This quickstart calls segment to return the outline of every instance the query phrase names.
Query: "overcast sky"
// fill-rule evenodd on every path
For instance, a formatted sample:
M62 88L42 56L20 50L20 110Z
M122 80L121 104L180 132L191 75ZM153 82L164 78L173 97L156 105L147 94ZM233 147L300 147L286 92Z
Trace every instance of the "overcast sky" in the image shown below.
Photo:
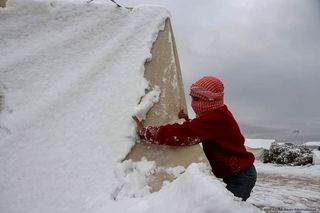
M170 12L179 55L186 94L188 97L188 89L192 83L205 75L213 75L218 77L225 83L225 101L239 123L241 129L246 138L268 138L280 140L295 140L294 130L299 130L298 139L306 141L320 141L320 0L264 0L204 0L200 1L190 0L118 0L117 2L125 6L133 6L141 4L157 4L168 8Z

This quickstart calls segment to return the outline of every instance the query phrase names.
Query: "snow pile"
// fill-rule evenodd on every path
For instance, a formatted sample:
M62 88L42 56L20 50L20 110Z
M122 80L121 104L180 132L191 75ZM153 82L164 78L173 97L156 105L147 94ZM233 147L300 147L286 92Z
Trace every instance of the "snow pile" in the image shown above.
M142 158L142 160L138 162L132 162L132 160L127 160L123 162L118 164L115 171L118 181L120 181L120 185L116 189L113 195L113 199L117 200L128 197L142 197L145 195L149 194L150 187L148 186L149 180L150 175L155 173L156 167L156 163L153 161L147 161L146 158Z
M136 106L135 110L134 115L136 115L140 121L146 119L146 115L148 111L152 108L155 103L159 102L161 91L159 87L160 86L156 86L144 96L142 98L138 106Z
M166 172L176 178L177 178L182 174L184 173L186 169L182 166L178 166L174 167L168 168L167 167Z
M256 148L261 148L269 150L272 143L276 141L272 139L247 139L246 137L245 142L245 146L250 147L248 148L253 148L258 149Z
M244 212L248 213L253 212L259 212L259 210L248 203L242 202L235 202L232 193L226 190L224 184L210 174L209 169L206 164L191 164L186 171L177 179L170 184L164 186L160 192L151 194L143 199L137 199L131 208L130 206L125 212L130 213L147 213L151 212L156 213L164 213L162 212L172 213L181 212L186 213L190 212L194 213L213 212L211 213L230 212ZM98 212L106 212L104 208Z
M170 14L163 8L142 6L130 10L103 3L80 1L75 2L10 0L8 7L0 11L0 70L1 100L0 183L0 212L55 212L147 212L152 208L159 212L214 212L255 211L254 208L243 203L233 201L233 197L221 183L200 166L193 165L173 183L168 185L158 193L148 195L148 178L155 168L156 164L144 160L134 163L130 161L120 162L130 150L135 140L135 129L131 116L134 112L143 116L156 100L161 91L156 88L142 104L135 108L148 87L148 83L143 77L145 61L151 59L150 50L159 30L163 29L165 20ZM171 171L177 176L182 172L181 168L176 168Z

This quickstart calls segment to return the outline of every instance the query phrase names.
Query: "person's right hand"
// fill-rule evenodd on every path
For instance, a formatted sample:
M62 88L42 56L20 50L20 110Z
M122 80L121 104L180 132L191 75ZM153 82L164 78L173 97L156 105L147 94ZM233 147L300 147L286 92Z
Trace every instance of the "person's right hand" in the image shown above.
M139 131L142 130L144 127L142 123L137 117L138 116L132 116L133 120L136 122L137 128L137 132L141 132Z

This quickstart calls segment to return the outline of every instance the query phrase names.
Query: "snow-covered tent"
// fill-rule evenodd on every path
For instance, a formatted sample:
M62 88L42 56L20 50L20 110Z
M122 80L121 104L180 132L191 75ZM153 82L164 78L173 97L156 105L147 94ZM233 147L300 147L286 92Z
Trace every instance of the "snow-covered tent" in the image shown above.
M258 160L263 160L263 157L265 150L269 150L271 146L271 144L275 142L275 140L271 139L245 139L245 145L247 150L253 153L257 161Z
M55 212L131 212L233 212L254 212L258 210L249 204L236 201L232 194L226 190L221 182L211 175L205 164L193 164L181 175L181 168L173 168L171 172L178 177L176 181L163 186L159 192L150 194L147 182L148 174L153 174L156 168L154 162L143 159L142 162L122 161L135 143L135 129L131 117L138 103L148 87L148 83L144 77L145 62L153 59L150 50L160 31L164 29L165 23L170 15L164 8L143 6L129 9L108 4L104 1L89 1L10 0L5 8L0 10L0 79L7 89L4 91L6 100L0 123L6 130L0 139L0 212L25 212Z

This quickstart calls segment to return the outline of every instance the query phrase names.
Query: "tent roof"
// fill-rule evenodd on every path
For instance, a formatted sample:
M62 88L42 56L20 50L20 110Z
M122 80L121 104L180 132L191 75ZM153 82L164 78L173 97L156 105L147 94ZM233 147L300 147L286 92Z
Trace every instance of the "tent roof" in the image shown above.
M312 142L307 142L302 145L311 146L320 146L320 142L316 141L310 141Z
M254 149L260 148L269 149L272 143L276 141L273 139L245 139L245 146L246 146L250 148L256 148Z

